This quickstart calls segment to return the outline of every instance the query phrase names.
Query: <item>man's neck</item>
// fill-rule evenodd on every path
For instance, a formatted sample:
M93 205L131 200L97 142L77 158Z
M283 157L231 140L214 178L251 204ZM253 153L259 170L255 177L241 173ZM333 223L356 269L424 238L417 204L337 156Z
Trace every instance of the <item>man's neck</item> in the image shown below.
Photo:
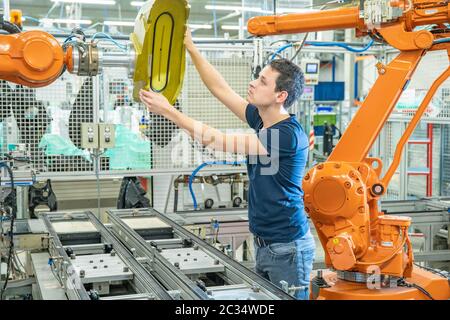
M268 128L277 123L290 117L289 113L284 108L281 104L280 106L273 107L273 106L265 108L260 108L259 110L259 114L263 122L263 126L264 128Z

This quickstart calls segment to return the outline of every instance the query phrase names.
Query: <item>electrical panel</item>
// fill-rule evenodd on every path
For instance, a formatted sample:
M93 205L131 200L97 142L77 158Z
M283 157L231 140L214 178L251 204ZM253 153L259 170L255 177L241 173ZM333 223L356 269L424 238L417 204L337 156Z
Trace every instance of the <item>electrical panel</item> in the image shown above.
M314 101L314 99L315 87L311 85L306 85L304 88L303 92L301 96L301 100L304 101Z
M98 125L93 123L82 123L81 126L81 148L86 149L94 149L98 148L98 138L99 140L98 131Z
M99 123L99 148L102 149L113 148L115 145L115 126L116 125L112 124L101 123L100 125Z
M319 83L320 64L320 60L316 59L302 59L301 62L301 68L304 74L305 81L305 85L309 86L316 85Z
M81 126L81 139L82 137L81 146L84 149L104 149L113 148L115 145L115 125L113 124L99 123L101 124L87 123L82 123Z

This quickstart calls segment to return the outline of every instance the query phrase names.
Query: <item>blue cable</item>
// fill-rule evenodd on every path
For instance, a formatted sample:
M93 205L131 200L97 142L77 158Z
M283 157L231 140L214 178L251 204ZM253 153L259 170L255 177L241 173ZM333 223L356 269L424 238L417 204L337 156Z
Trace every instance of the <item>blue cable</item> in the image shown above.
M309 45L322 47L335 46L343 48L351 52L357 53L361 53L366 51L374 44L374 40L372 38L371 40L365 47L361 48L354 48L344 43L336 42L312 42L306 41L306 44Z
M34 184L35 182L34 178L31 182L14 182L14 186L29 186ZM11 182L5 182L0 186L11 186Z
M340 47L345 49L351 52L357 53L361 53L366 51L374 44L374 40L372 38L371 40L365 47L361 48L354 48L344 43L336 42L316 42L306 41L305 44L313 46L325 47L334 46ZM293 46L293 43L290 43L283 46L276 50L274 54L271 56L270 60L273 60L276 56L276 55L285 50Z
M450 42L450 38L444 38L440 39L433 41L433 44L438 44L443 43Z
M68 44L77 44L78 42L79 41L72 40L71 41L65 42L64 41L63 45Z
M193 181L196 175L200 170L206 166L211 165L232 165L245 164L246 160L242 161L229 162L225 161L218 161L206 162L198 166L192 173L189 178L188 183L190 193L193 201L194 209L197 210L198 208L197 200L196 199L192 186Z
M283 46L276 50L274 54L271 56L270 60L273 60L276 56L276 55L280 53L286 49L292 47L293 45L293 43L289 43L289 44Z
M63 41L64 45L66 43L69 41L71 41L70 43L75 42L77 41L72 41L71 40L75 37L77 36L74 35L72 35L65 39L64 43Z
M103 32L99 32L97 33L96 33L92 36L91 41L94 41L97 36L100 35L102 35L107 38L105 39L103 39L111 42L115 44L116 46L125 51L127 50L127 47L124 45L122 45L115 40L109 35Z
M29 16L23 16L23 18L25 18L27 20L33 21L37 23L40 23L40 20L36 18Z

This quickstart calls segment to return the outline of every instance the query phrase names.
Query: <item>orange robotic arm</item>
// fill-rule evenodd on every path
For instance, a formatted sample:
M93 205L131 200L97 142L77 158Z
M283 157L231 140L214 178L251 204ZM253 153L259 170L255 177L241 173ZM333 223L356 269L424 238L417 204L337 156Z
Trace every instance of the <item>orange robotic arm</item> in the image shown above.
M131 74L134 69L134 63L135 57L134 50L131 48L124 53L119 55L112 53L99 51L96 43L78 40L74 40L62 45L50 34L46 32L37 30L4 35L0 35L0 78L12 82L30 87L41 87L46 86L54 82L66 69L71 73L81 76L94 76L98 74L102 67L109 66L122 66L128 68Z
M356 29L356 36L379 35L390 45L402 51L430 48L434 39L433 35L427 31L414 31L415 27L419 26L444 23L449 22L450 12L450 6L447 1L437 0L391 0L377 1L365 0L363 9L356 6L352 7L306 13L279 15L281 16L262 16L249 19L247 28L249 33L259 36L312 32L341 29Z
M382 164L380 159L367 157L368 153L412 76L418 64L427 51L445 49L450 55L450 31L443 24L450 21L450 6L447 2L434 0L384 1L384 6L379 7L382 1L365 0L363 8L355 7L307 13L276 16L253 17L248 23L249 32L259 36L267 35L351 28L356 29L359 36L370 35L391 45L400 50L400 54L387 65L377 64L379 76L370 92L326 162L313 167L305 176L303 181L305 209L314 224L325 253L325 262L343 277L376 273L401 278L414 276L412 248L408 234L411 218L385 215L378 208L379 199L385 192L391 178L398 166L403 148L427 107L436 90L450 74L450 67L435 81L398 144L393 163L383 178L381 178ZM450 292L446 278L442 290L435 293L436 297L449 298ZM414 31L415 26L437 24L436 32L427 30Z
M56 39L51 35L42 31L28 31L9 35L0 35L0 78L9 81L31 87L40 87L48 85L54 81L59 77L63 70L65 62L63 49Z

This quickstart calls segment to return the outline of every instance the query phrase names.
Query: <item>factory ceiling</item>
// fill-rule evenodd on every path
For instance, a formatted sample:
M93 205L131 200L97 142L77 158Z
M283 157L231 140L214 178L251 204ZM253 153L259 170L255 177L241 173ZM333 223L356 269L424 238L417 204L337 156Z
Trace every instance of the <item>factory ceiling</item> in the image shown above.
M53 19L71 19L84 20L82 27L87 28L93 26L97 29L91 31L104 31L114 34L128 34L133 30L132 24L140 8L141 1L119 0L103 0L108 4L95 4L98 0L50 0L10 0L10 9L20 9L25 17L24 26L35 27L39 26L48 28L48 20L44 25L43 18L51 19L53 26L62 30L69 30L74 26L57 22ZM227 37L234 38L238 36L239 26L244 24L250 16L269 14L273 12L274 2L278 8L284 8L292 11L298 8L310 8L312 3L323 3L323 0L288 0L281 1L266 0L190 0L191 11L189 21L194 37ZM69 1L80 2L91 2L83 4L74 4ZM261 12L250 11L256 8L261 10ZM126 25L116 25L118 21ZM238 11L233 8L240 8Z

